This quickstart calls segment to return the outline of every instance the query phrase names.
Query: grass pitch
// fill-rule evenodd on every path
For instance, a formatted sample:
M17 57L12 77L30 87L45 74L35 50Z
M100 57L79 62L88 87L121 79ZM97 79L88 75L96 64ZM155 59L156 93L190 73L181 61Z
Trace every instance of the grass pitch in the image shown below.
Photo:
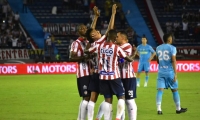
M78 111L79 104L81 99L78 94L75 75L13 75L11 76L0 76L0 120L76 120ZM181 114L175 114L175 104L174 106L172 95L170 90L165 90L163 96L163 100L162 105L163 115L159 116L157 114L155 101L156 99L156 81L157 73L150 73L150 78L149 83L147 88L143 88L144 78L144 72L141 77L141 87L137 89L137 97L136 101L138 108L138 120L200 120L200 103L200 73L178 73L179 87L179 91L181 98L181 105L188 108L188 112ZM95 108L95 116L99 105L103 100L103 96L100 96ZM115 96L114 100L113 107L114 112L113 119L115 118L116 106L116 102L117 100ZM126 114L126 120L128 120L128 116Z

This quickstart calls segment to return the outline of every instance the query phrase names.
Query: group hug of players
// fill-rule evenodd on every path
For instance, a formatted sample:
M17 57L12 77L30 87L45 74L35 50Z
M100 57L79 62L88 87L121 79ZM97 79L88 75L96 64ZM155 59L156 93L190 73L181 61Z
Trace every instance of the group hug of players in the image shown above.
M115 3L112 7L112 13L108 27L107 32L103 35L97 30L95 29L97 20L100 14L96 5L93 9L95 16L92 23L90 28L88 30L85 25L81 24L78 28L79 38L71 44L70 55L70 61L78 62L77 77L77 83L79 94L83 99L80 103L79 109L78 116L77 120L93 120L94 118L94 110L95 104L98 98L99 94L104 95L105 100L100 104L99 109L97 115L95 119L100 120L103 115L105 120L112 120L112 116L113 112L112 107L113 95L116 95L118 99L117 106L116 115L115 120L125 120L125 105L126 103L128 114L128 120L136 120L137 116L137 107L135 102L136 94L137 83L135 74L133 70L132 63L135 56L138 52L137 51L133 53L132 46L128 43L127 34L123 31L116 32L113 28L114 28L114 21L117 7ZM155 55L155 51L153 49L149 51L153 53L153 55L148 59L153 59L154 54ZM145 48L141 48L144 54L145 54ZM186 111L187 109L181 107L178 111L183 109ZM158 109L159 115L163 112Z

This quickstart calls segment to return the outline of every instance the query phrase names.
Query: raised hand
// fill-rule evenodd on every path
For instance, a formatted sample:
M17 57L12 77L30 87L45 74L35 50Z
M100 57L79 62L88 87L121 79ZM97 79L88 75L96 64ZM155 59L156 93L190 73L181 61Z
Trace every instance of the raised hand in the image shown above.
M100 14L100 11L99 13L98 7L94 6L93 10L96 17L97 15L99 18Z
M116 14L117 5L115 4L113 4L112 9L112 14Z

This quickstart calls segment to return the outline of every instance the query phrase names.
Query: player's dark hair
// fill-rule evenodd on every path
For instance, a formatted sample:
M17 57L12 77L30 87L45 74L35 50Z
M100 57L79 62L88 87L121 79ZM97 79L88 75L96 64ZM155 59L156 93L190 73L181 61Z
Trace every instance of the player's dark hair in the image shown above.
M91 28L89 28L86 32L86 37L89 42L89 43L93 43L94 41L91 36L91 32L94 30Z
M167 42L169 37L173 35L169 34L171 33L167 33L163 35L163 39L166 44Z
M119 31L118 33L122 34L123 35L127 38L128 38L127 35L128 34L124 31Z
M142 37L142 38L146 38L147 39L146 35L144 33Z
M115 40L117 36L117 34L116 30L112 29L108 31L108 39L113 40Z

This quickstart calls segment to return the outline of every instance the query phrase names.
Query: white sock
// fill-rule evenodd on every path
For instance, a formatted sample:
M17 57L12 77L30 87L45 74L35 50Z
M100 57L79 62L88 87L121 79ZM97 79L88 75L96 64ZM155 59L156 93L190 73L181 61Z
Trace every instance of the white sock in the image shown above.
M78 116L77 120L80 120L81 118L81 113L80 115L81 110L81 106L83 101L82 99L79 106Z
M110 119L108 120L112 120L113 111L112 106L112 104L109 105L111 111L110 114Z
M87 109L88 101L84 100L83 101L81 105L80 112L81 115L80 116L81 120L86 120L87 114Z
M110 103L106 102L104 102L103 106L104 116L104 120L110 120L110 116L112 108L111 110L110 105Z
M88 112L87 111L88 119L89 120L93 120L94 111L95 103L93 101L89 101L87 108Z
M97 115L96 118L100 120L102 117L104 112L103 109L103 105L105 102L104 100L100 105L98 109Z
M125 109L125 101L123 99L119 99L118 101L117 108L116 119L121 119L121 117Z
M121 117L121 120L125 120L125 111L124 111Z
M161 104L157 104L157 111L162 111L161 108Z
M126 103L128 111L129 120L136 120L137 116L137 106L134 99L129 99L131 100L126 100Z

